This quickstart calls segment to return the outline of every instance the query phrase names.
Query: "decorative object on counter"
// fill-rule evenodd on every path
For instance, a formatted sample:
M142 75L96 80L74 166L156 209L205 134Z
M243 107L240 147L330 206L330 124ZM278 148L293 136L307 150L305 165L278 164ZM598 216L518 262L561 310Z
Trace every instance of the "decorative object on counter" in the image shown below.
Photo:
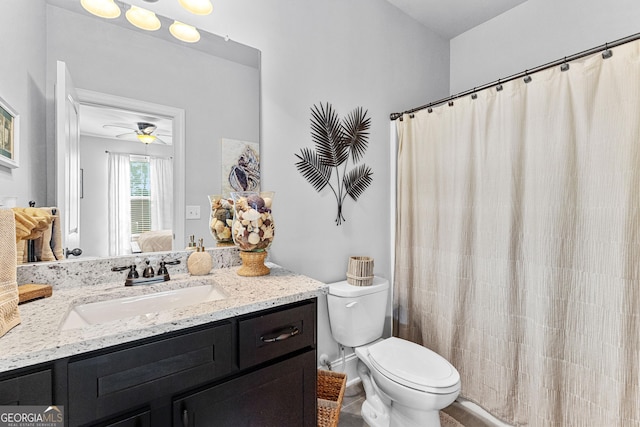
M19 297L18 293L17 280L16 229L14 214L13 210L7 209L0 209L0 251L2 255L0 258L0 337L4 335L11 329L19 324L21 320L18 308Z
M219 195L210 195L209 198L211 208L210 219L210 231L212 235L217 242L217 246L233 245L233 239L231 235L231 229L233 221L233 204L228 200Z
M213 267L213 261L211 255L205 251L203 244L203 240L201 237L195 251L191 254L189 256L187 260L187 267L190 274L196 276L208 275Z
M331 371L322 370L318 369L317 374L317 427L337 427L339 423L339 418L346 387L347 378L347 374Z
M263 264L267 254L266 249L271 245L275 232L275 227L272 215L272 203L275 192L231 192L234 204L234 217L232 229L233 240L240 249L240 254L243 264L238 271L238 275L245 276L260 276L270 274L270 269Z
M343 203L348 194L355 202L372 182L372 171L370 167L363 164L347 172L346 164L350 156L355 164L363 157L367 147L369 134L370 120L367 116L367 111L359 107L354 109L345 119L341 120L328 102L325 107L321 102L319 107L315 105L311 108L311 134L317 151L306 148L301 149L301 155L295 154L299 160L295 165L299 171L315 189L319 192L328 185L334 193L338 207L335 223L340 226L345 219L343 213ZM330 181L334 173L331 168L335 169L337 185L335 187ZM339 167L344 164L343 173L341 177Z
M38 299L50 297L52 294L52 286L44 284L26 284L18 286L19 304L20 304Z
M374 263L374 259L370 257L358 256L352 256L349 258L348 269L346 274L348 283L355 286L368 286L372 284L374 276L373 273Z
M260 168L259 143L234 140L230 139L221 139L222 177L222 184L221 194L228 194L233 191L257 191L260 187Z

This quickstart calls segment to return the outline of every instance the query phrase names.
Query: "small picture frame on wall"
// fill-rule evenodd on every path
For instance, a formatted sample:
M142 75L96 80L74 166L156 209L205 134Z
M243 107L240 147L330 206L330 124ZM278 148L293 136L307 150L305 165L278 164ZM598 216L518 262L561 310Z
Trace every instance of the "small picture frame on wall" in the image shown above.
M4 99L0 97L0 166L4 166L10 168L15 168L19 167L18 159L19 137L19 115Z

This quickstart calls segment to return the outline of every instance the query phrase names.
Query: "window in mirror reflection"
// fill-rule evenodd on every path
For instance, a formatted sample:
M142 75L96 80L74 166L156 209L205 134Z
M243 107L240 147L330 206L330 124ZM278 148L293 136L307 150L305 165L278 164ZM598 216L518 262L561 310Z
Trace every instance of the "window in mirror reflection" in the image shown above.
M144 156L110 152L108 165L109 183L108 195L109 201L109 254L115 256L143 252L172 250L172 210L167 208L167 201L173 199L173 170L172 159L152 156Z

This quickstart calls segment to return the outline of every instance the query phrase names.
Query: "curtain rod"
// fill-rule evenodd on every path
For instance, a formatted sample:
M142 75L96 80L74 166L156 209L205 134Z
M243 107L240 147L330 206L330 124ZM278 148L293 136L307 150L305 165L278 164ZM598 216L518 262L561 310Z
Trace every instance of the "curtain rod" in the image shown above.
M526 79L529 75L560 65L566 64L568 70L568 62L576 60L593 54L602 51L603 58L608 58L613 54L609 49L640 39L640 32L596 47L588 49L570 56L565 57L509 76L459 93L400 113L390 113L390 120L402 119L403 114L409 114L432 107L441 105L474 93L480 91L523 77Z

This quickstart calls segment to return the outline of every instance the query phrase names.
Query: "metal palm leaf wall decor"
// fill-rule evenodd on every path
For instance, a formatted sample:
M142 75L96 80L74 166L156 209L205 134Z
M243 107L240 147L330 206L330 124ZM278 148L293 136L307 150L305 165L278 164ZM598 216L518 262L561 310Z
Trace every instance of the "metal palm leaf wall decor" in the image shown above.
M300 172L318 192L329 186L336 198L338 209L335 221L338 226L345 220L343 214L343 204L348 194L355 202L372 182L372 169L364 164L347 171L347 166L349 158L356 163L364 156L368 143L370 119L367 115L367 111L360 107L353 110L348 116L341 121L331 104L321 104L311 107L311 134L316 150L305 148L301 149L301 155L294 154L299 160L295 165ZM335 170L335 181L331 182Z

